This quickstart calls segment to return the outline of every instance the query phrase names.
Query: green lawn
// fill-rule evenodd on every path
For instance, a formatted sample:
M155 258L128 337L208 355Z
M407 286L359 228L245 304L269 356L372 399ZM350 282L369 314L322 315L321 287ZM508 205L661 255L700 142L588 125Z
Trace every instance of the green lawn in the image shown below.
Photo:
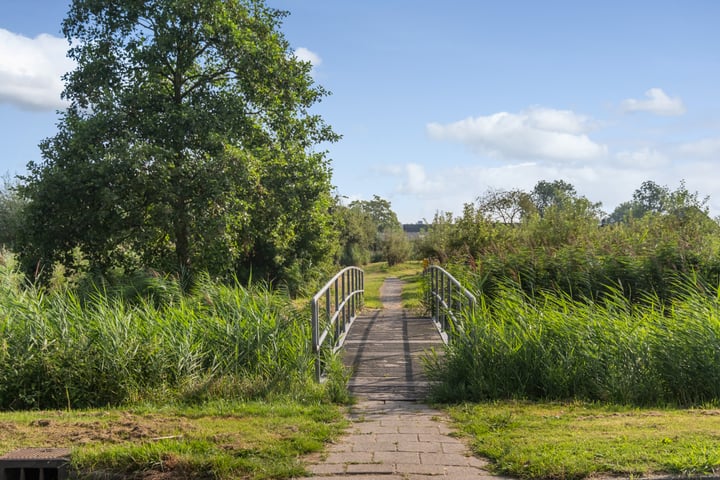
M632 476L659 473L691 475L714 473L720 470L720 410L711 408L695 409L652 409L581 403L527 403L506 401L455 406L447 408L461 434L468 437L475 453L490 460L495 473L535 479L579 479L595 474Z
M131 407L124 409L62 411L0 412L0 455L23 447L68 447L72 449L72 466L82 472L112 472L147 478L155 476L182 478L247 479L288 478L302 476L306 473L302 459L305 455L323 450L325 444L338 436L346 424L339 407L327 404L305 405L292 402L277 401L272 403L217 401L202 406L184 407Z

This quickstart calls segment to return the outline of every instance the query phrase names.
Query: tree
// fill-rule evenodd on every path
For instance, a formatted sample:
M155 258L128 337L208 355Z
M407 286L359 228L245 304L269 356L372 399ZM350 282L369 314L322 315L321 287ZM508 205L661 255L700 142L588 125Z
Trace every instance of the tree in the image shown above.
M513 224L528 216L535 208L531 195L519 189L505 190L490 189L481 196L476 199L477 207L478 211L490 220L497 221L507 224Z
M371 258L372 250L377 234L377 227L370 215L357 206L349 207L341 205L337 205L336 209L337 225L336 227L339 231L340 246L339 253L339 264L347 266L352 265L359 266L368 263Z
M204 268L214 273L232 273L275 280L307 271L327 258L333 238L328 234L332 202L329 165L324 152L317 152L314 145L339 138L322 119L307 110L328 93L310 77L311 65L296 58L278 28L286 13L268 7L260 0L155 0L135 1L73 0L62 30L72 45L68 55L77 62L77 69L67 75L64 96L72 104L61 116L58 133L41 144L43 163L31 163L21 191L28 200L30 229L23 255L26 263L60 261L75 247L80 247L97 267L146 265L180 273Z
M556 180L549 182L541 179L535 186L531 194L539 214L542 216L545 214L546 209L552 206L562 205L568 199L575 197L577 193L574 186L562 180Z
M23 222L23 214L24 202L19 196L16 191L16 186L8 175L0 179L1 184L0 189L0 251L6 248L13 251L18 245L18 240Z
M350 203L350 208L358 208L369 215L376 225L379 232L383 232L403 227L397 217L396 213L392 210L391 203L377 195L373 195L373 200L357 200Z
M395 251L400 250L405 251L409 251L409 241L405 238L405 243L401 244L401 238L395 233L400 232L405 237L401 224L398 219L396 213L392 210L391 203L377 195L373 195L373 200L357 200L350 203L349 208L358 210L369 217L375 225L375 233L374 238L369 247L372 253L371 261L378 261L382 259L389 261L388 252L391 250ZM396 256L401 257L404 255L397 255Z

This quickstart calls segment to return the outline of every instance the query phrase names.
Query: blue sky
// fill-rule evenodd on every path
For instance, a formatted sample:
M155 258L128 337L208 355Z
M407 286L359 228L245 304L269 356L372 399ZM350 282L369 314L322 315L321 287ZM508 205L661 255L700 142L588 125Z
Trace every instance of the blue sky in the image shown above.
M720 1L578 1L364 0L269 0L270 5L291 11L281 28L299 57L313 60L315 80L333 93L316 108L344 139L328 146L337 193L349 199L370 199L374 193L390 201L402 222L430 221L437 210L461 213L462 206L490 189L531 189L540 180L562 179L573 184L579 193L601 203L608 213L648 179L675 189L683 178L690 190L709 196L712 214L720 215L720 182L715 178L720 159L720 28ZM39 160L38 142L55 132L56 108L60 108L57 76L72 66L61 54L66 45L59 32L67 3L57 0L26 0L4 4L0 24L0 172L22 173L28 160Z

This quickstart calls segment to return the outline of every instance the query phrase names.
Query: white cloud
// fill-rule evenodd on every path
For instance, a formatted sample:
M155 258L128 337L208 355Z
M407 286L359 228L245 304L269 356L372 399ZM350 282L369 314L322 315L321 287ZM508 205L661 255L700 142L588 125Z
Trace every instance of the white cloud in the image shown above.
M517 114L501 112L488 116L473 117L446 125L431 123L426 126L427 133L432 139L456 141L467 145L477 151L506 159L544 159L570 161L595 159L607 154L607 147L594 142L585 134L590 128L589 118L570 111L535 107Z
M424 166L413 163L409 163L404 166L403 171L405 178L398 189L400 193L415 194L429 194L442 192L444 188L442 183L434 180L430 180L427 175Z
M311 63L314 69L322 64L322 60L320 56L316 53L304 47L300 47L295 50L295 55L299 60L309 62Z
M681 99L678 97L670 98L661 88L652 88L645 92L647 99L643 100L631 99L627 99L622 102L623 111L628 112L647 112L664 116L676 116L684 114L686 109Z
M31 39L0 28L0 103L7 103L29 110L54 110L64 108L67 104L60 97L64 87L61 76L74 68L74 63L65 56L68 46L64 39L44 34Z
M708 158L717 159L720 155L720 138L707 138L693 142L689 142L679 146L677 151L680 155L701 158Z
M624 151L617 153L616 157L619 161L621 165L641 169L649 169L667 166L670 162L669 158L662 153L654 149L648 148L644 148L636 151Z

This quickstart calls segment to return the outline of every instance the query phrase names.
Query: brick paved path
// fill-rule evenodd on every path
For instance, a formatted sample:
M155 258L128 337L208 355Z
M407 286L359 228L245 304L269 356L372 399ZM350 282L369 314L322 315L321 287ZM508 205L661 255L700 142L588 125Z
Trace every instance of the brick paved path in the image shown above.
M402 308L400 301L401 282L396 279L387 279L381 290L383 310L372 312L356 319L345 343L345 363L355 371L349 388L359 402L350 408L348 415L351 425L345 436L329 448L324 460L308 467L315 477L326 480L351 478L357 480L373 479L390 480L400 479L449 478L460 480L490 478L490 474L483 468L486 462L472 456L463 442L452 435L445 414L420 403L427 392L427 380L422 372L421 353L430 347L441 348L442 344L440 337L430 319L411 318Z

